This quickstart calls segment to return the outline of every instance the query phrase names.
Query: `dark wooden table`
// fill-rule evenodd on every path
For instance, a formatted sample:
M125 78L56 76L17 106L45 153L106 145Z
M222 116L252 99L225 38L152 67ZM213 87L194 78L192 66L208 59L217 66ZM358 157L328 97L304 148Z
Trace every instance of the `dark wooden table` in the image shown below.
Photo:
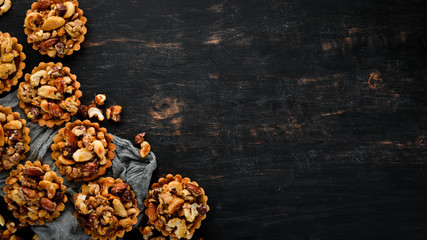
M88 103L96 93L106 93L108 104L124 105L123 121L119 124L103 122L110 132L132 141L137 132L145 131L158 160L158 167L153 176L153 181L169 173L181 174L199 182L208 194L211 210L195 236L211 240L234 239L425 239L427 232L427 59L427 4L420 0L393 1L305 0L188 0L184 1L82 0L80 5L88 19L88 34L80 52L64 59L52 59L68 65L82 84L83 103ZM53 60L31 49L23 30L24 17L32 1L13 0L13 8L0 19L0 30L18 38L27 55L25 72L31 71L39 62ZM126 238L141 239L141 235L134 231Z

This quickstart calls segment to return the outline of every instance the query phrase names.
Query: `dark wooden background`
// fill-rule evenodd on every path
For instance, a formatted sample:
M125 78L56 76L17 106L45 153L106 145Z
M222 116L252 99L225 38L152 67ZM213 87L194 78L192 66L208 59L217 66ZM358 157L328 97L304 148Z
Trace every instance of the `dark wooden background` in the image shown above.
M115 103L124 106L123 121L119 124L104 122L109 131L132 141L136 133L145 131L158 160L158 167L153 176L154 181L168 173L181 174L198 182L206 191L211 209L196 236L210 240L233 239L425 239L427 232L427 67L427 3L421 0L390 1L310 0L164 0L152 1L130 0L82 0L80 5L88 19L88 32L82 50L64 59L53 59L69 66L82 84L83 102L88 103L96 93L106 93L108 106ZM28 72L41 61L52 61L49 57L40 55L27 44L22 25L31 1L13 0L13 8L0 19L0 30L16 36L24 47ZM142 238L135 230L127 238Z

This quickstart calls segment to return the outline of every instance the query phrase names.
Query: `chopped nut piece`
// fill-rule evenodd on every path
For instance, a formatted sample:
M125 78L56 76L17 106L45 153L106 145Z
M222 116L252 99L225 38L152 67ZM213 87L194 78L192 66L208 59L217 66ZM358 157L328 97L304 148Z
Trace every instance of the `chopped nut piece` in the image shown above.
M121 120L121 116L120 116L122 109L122 107L118 105L114 105L106 110L106 115L107 119L111 119L115 122L120 122Z
M139 145L143 143L145 135L145 132L141 133L139 133L139 134L135 136L135 143Z
M151 150L151 146L150 145L147 141L143 141L141 144L141 148L139 152L140 156L143 158L144 158L148 155Z
M78 108L78 113L82 120L83 119L87 119L88 117L88 107L84 105L80 105Z
M98 106L103 105L104 105L104 104L106 100L106 95L104 94L97 94L95 97L95 102Z

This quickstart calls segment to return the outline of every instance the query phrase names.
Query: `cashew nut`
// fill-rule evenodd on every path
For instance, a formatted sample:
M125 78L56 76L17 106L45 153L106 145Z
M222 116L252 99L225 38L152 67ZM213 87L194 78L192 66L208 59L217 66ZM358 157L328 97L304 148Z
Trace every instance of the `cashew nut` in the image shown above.
M45 189L47 193L47 197L50 199L52 199L55 195L56 193L56 189L53 183L46 180L41 180L39 184L40 189Z
M31 85L35 87L37 87L39 85L41 78L43 78L45 76L46 72L45 70L41 70L31 75L30 80Z
M86 129L84 126L77 126L72 129L72 133L74 133L77 137L81 136L85 133Z
M88 114L89 118L91 118L95 116L97 116L99 121L103 121L104 119L104 117L100 109L93 107L88 110Z
M4 3L3 0L1 0L0 5L3 3L3 6L0 7L0 16L1 16L10 9L12 5L11 0L4 0Z
M109 188L113 187L114 185L115 184L113 179L109 178L108 178L102 183L101 190L101 195L107 197L110 195L109 192Z
M71 2L65 2L63 3L64 5L67 9L66 13L63 16L63 18L68 18L72 16L73 14L74 16L75 11L75 7L73 3Z
M24 26L29 29L34 30L38 27L37 26L35 22L37 21L41 22L43 19L42 15L40 13L36 12L31 12L33 13L28 14L24 21Z

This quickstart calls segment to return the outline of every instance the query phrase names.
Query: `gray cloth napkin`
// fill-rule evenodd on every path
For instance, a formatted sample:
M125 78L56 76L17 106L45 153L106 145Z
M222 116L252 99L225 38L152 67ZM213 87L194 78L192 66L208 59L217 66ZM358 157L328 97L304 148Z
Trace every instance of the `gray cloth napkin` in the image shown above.
M138 207L141 212L138 217L138 223L140 222L143 212L143 201L147 194L152 174L157 165L155 156L152 151L144 160L139 155L139 150L130 141L114 136L113 142L116 146L115 157L112 162L112 167L107 170L106 176L110 176L116 178L120 178L125 182L129 184L136 195ZM30 130L30 134L31 139L30 146L30 150L27 154L27 158L19 163L27 161L33 162L38 160L45 164L50 165L51 169L57 172L58 176L61 176L51 157L51 152L50 147L54 137L57 133L60 127L49 128L45 126L41 127L36 123L31 122L26 118L25 114L18 104L17 92L15 91L0 99L0 104L4 107L11 107L14 112L19 112L22 118L28 120L26 125ZM65 209L58 218L41 226L37 225L32 226L32 230L37 233L40 239L91 239L77 224L76 218L73 216L74 210L73 197L74 193L80 192L82 186L86 182L80 183L69 182L62 176L67 187L66 193L68 198ZM5 194L2 190L4 188L6 179L9 175L10 171L4 170L0 172L0 194L3 198Z

